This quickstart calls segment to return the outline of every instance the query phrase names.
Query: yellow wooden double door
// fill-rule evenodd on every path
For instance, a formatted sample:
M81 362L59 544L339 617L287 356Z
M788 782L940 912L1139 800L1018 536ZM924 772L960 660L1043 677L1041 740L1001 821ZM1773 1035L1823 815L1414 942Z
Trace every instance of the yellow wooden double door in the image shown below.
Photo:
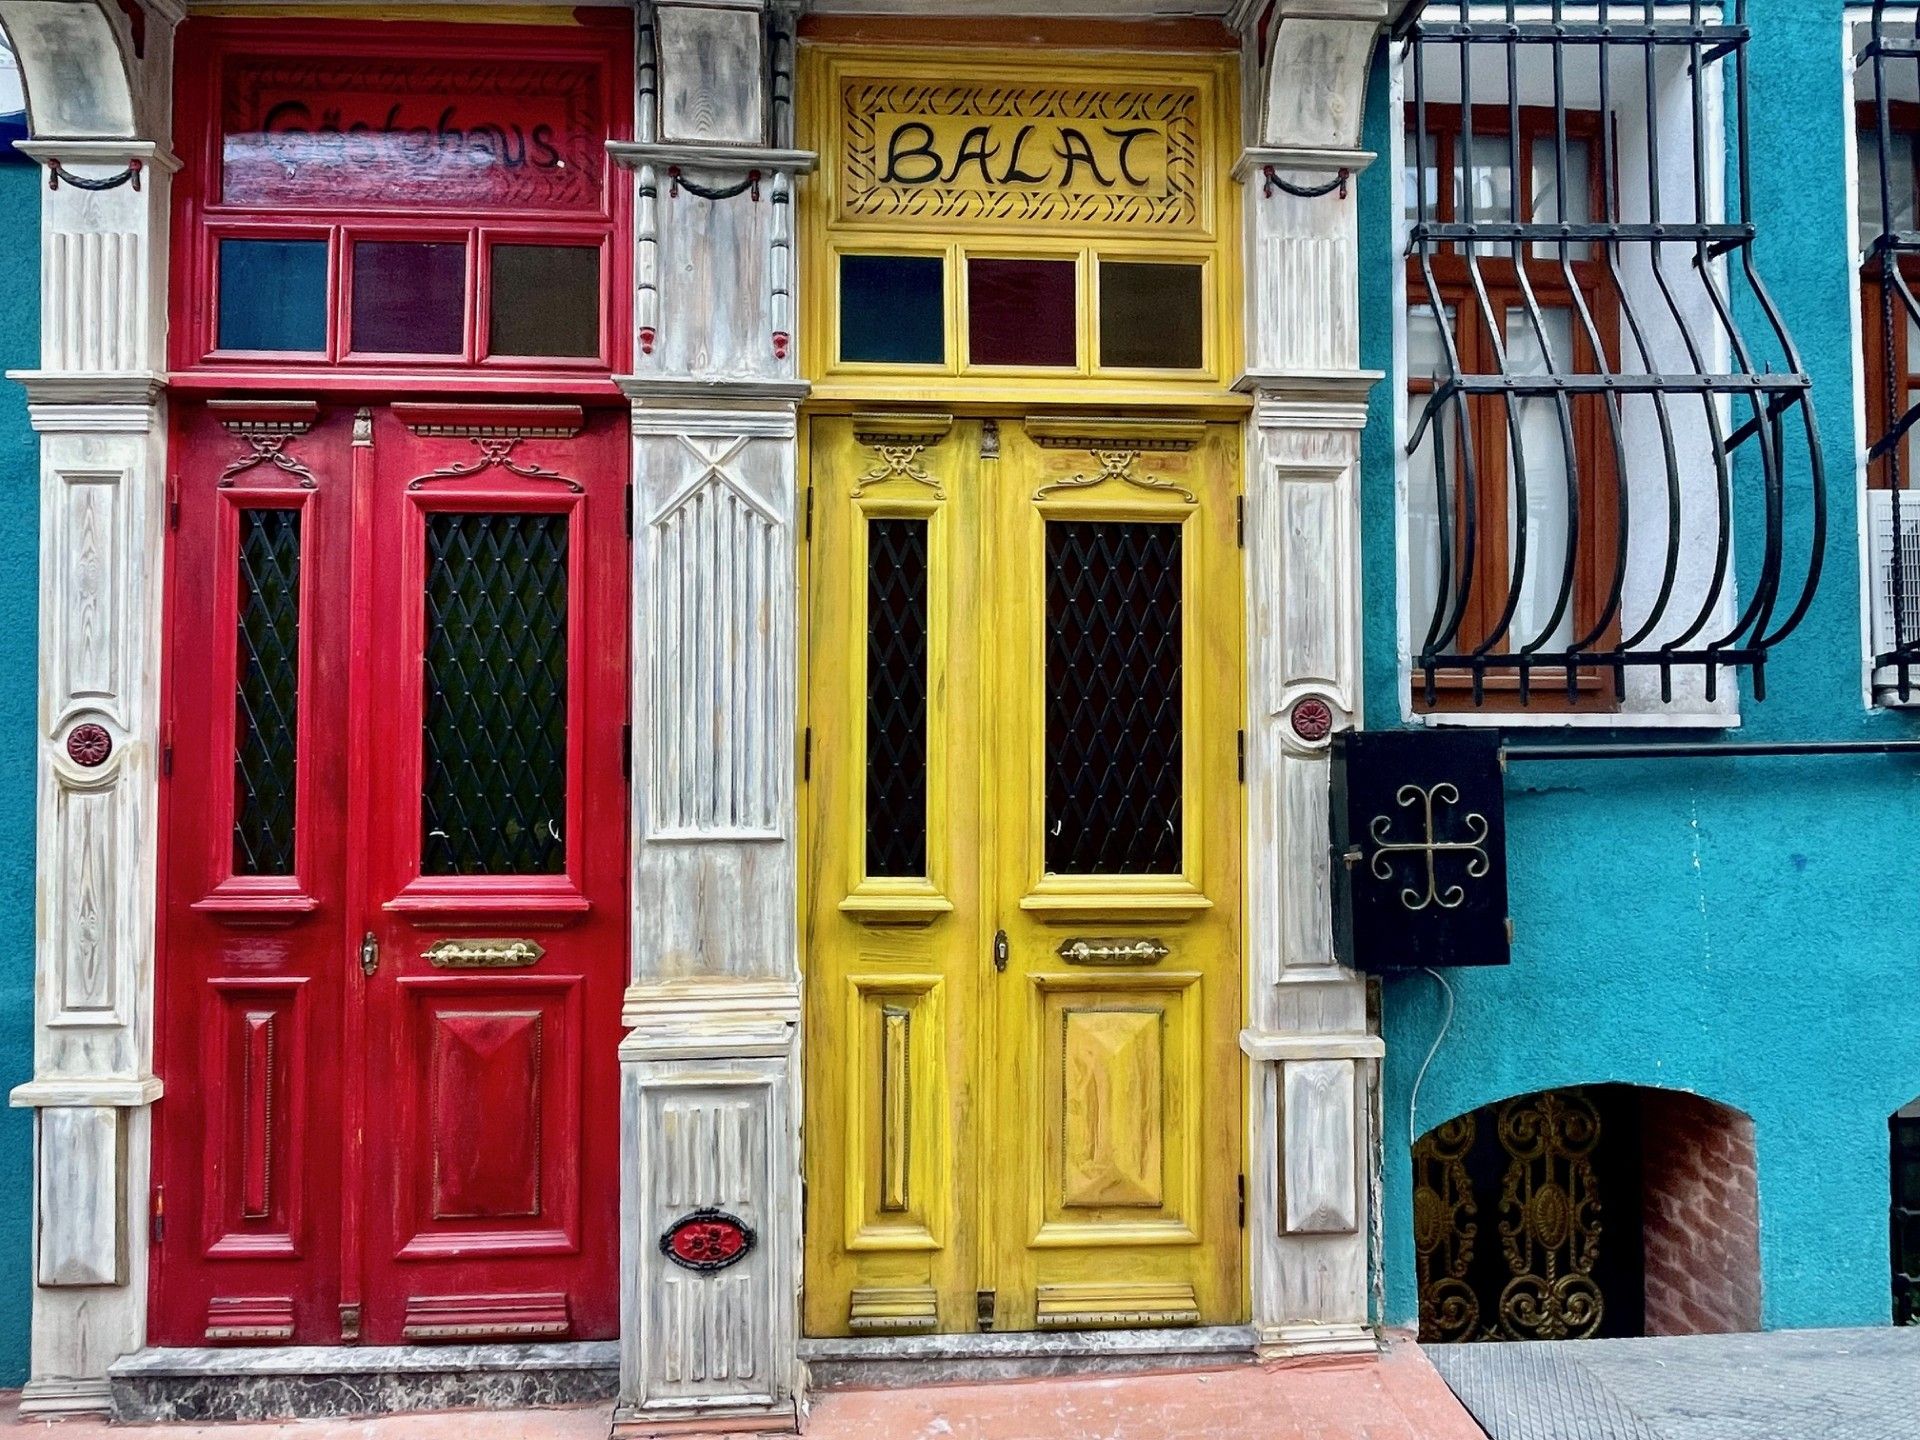
M810 424L806 1118L806 1331L817 1336L1223 1323L1243 1318L1239 726L1242 673L1240 560L1236 542L1237 426L1194 422L889 414L815 417Z

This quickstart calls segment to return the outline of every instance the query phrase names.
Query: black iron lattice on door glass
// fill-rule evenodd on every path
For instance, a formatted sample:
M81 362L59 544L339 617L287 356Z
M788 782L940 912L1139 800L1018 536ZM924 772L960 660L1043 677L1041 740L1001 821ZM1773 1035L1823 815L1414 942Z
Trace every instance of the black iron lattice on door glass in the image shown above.
M568 706L568 517L554 514L437 513L428 517L422 872L431 875L554 874L565 869Z
M295 855L301 513L298 509L254 508L239 511L236 721L234 775L233 869L238 876L292 875Z
M927 870L928 522L920 519L886 518L869 522L866 780L866 874L876 877L921 877Z
M1166 875L1183 870L1183 682L1181 529L1177 524L1060 520L1046 525L1046 712L1045 869L1056 874Z

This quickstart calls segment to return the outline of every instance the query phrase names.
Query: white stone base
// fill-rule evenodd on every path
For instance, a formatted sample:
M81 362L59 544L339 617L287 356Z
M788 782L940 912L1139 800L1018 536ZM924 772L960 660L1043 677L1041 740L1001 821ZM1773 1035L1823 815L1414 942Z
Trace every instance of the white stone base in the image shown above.
M23 1418L57 1419L69 1416L107 1415L110 1410L109 1382L103 1377L86 1379L32 1379L24 1386L18 1411Z
M1371 1327L1353 1324L1296 1324L1261 1326L1258 1353L1262 1361L1351 1356L1377 1357L1383 1347L1379 1334Z

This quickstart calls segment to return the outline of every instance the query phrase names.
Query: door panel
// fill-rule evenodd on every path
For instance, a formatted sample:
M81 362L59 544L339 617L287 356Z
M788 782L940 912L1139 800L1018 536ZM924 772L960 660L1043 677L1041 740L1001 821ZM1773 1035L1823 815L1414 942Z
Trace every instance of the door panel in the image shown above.
M624 971L626 866L623 764L626 606L622 432L614 416L593 418L577 437L520 439L498 464L461 426L459 407L375 417L375 494L385 513L372 529L371 611L393 642L370 646L370 689L380 700L368 754L369 826L364 883L377 963L365 989L369 1029L384 1036L369 1090L370 1116L392 1115L391 1125L369 1124L365 1171L386 1201L367 1210L365 1324L369 1340L591 1337L617 1334L617 1042Z
M541 415L537 428L507 407L312 411L182 407L180 516L170 568L168 681L175 755L164 797L166 839L156 1209L168 1217L154 1256L153 1335L167 1344L605 1337L616 1333L617 1019L625 969L627 884L622 737L626 706L625 436L616 418ZM247 425L289 425L290 433L250 436Z
M1023 424L923 416L815 418L810 448L817 523L810 558L811 881L806 912L809 995L807 1330L814 1335L1229 1321L1242 1312L1234 1186L1240 1148L1238 791L1234 744L1240 688L1235 438L1230 427L1180 426L1183 444L1142 458L1042 446Z

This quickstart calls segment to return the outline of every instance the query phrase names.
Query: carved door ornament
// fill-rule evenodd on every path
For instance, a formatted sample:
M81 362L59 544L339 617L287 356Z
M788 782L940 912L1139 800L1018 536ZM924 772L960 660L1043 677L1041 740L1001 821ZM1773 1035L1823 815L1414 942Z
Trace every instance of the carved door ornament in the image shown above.
M585 493L580 482L534 463L515 460L512 453L521 440L531 438L572 438L585 426L581 407L567 405L471 406L397 403L391 408L413 434L425 437L459 437L469 439L481 453L473 460L450 463L408 481L407 489L412 491L439 480L466 479L498 467L519 478L560 483L576 494Z
M1032 498L1037 501L1059 492L1096 487L1111 481L1142 490L1175 494L1187 505L1197 505L1197 495L1173 480L1139 472L1139 467L1147 453L1181 453L1193 450L1205 436L1205 425L1200 422L1168 422L1092 417L1035 417L1028 419L1026 432L1041 448L1085 451L1093 457L1096 468L1038 486Z
M222 471L217 488L232 488L240 476L263 466L294 478L304 490L317 488L318 481L309 467L285 449L290 440L311 430L318 417L319 405L309 401L247 401L217 400L208 402L207 409L227 431L246 441L250 451L230 462Z
M857 479L850 494L859 499L869 488L899 480L910 481L930 489L936 499L945 500L944 486L920 462L925 451L940 442L950 432L954 417L943 414L856 414L853 418L855 439L875 452L881 462Z

